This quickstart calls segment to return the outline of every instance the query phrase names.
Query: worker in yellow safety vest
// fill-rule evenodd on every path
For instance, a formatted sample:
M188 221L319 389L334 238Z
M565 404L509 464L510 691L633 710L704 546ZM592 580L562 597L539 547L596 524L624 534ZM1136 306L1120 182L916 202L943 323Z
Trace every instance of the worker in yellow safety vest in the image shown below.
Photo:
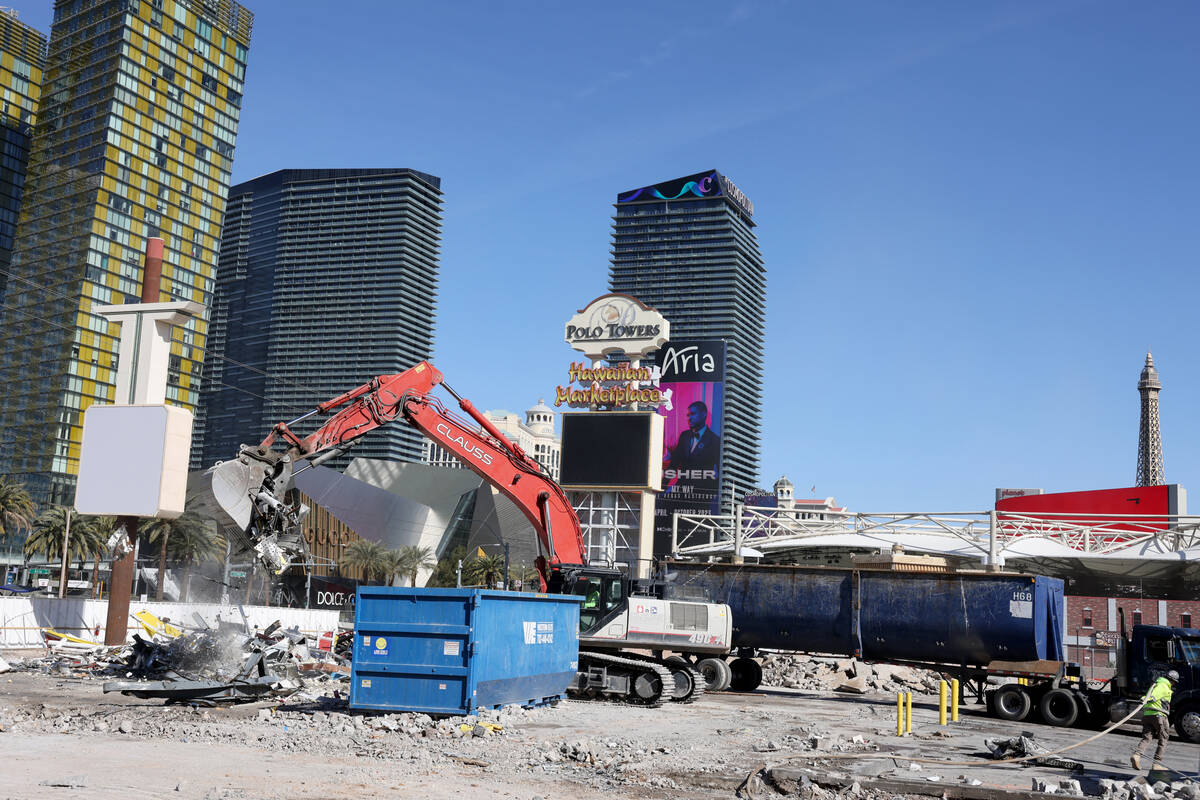
M1134 769L1141 770L1140 756L1153 739L1158 741L1154 756L1154 763L1161 763L1169 738L1169 724L1170 704L1173 694L1173 689L1180 681L1179 673L1172 669L1164 676L1160 676L1151 687L1144 698L1144 707L1142 737L1131 756L1130 761Z

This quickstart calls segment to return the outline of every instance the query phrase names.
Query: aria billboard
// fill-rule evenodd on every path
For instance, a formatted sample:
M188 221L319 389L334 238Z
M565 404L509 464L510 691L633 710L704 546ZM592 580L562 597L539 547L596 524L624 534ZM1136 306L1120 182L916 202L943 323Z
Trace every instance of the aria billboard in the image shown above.
M725 342L716 341L669 342L660 349L656 358L661 372L659 388L664 400L657 409L664 418L662 493L657 497L655 516L655 554L665 554L671 551L673 513L717 513L719 509L724 397Z

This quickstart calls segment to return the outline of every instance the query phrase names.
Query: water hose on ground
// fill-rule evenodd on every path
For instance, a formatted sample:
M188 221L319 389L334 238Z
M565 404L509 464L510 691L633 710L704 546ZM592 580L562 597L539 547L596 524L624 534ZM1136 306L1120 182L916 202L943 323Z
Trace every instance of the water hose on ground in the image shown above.
M851 753L791 756L785 760L826 759L846 760L857 759L901 759L912 762L935 764L942 766L978 766L981 761L944 761L939 759L901 756L894 753ZM1135 707L1122 719L1112 723L1109 727L1082 740L1045 753L1003 759L987 760L986 764L997 764L1016 763L1053 756L1076 748L1096 740L1112 732L1133 718L1135 714L1143 708L1145 701Z

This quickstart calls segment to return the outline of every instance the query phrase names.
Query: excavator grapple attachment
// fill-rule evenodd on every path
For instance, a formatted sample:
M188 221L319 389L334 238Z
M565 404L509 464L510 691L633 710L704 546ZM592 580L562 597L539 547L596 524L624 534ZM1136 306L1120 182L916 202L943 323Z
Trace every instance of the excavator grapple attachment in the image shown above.
M261 562L275 573L281 572L290 564L303 558L307 551L301 522L309 509L297 502L289 502L287 497L292 481L292 461L286 454L275 454L244 447L236 459L218 463L189 482L188 506L201 514L212 517L236 551L254 551Z

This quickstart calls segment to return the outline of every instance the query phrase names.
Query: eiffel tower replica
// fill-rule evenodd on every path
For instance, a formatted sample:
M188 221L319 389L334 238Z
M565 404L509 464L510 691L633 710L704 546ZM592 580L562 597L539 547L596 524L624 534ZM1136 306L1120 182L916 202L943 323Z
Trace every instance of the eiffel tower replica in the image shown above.
M1159 393L1162 387L1151 353L1148 352L1138 385L1140 397L1140 418L1136 486L1150 486L1166 484L1162 447L1159 414Z

